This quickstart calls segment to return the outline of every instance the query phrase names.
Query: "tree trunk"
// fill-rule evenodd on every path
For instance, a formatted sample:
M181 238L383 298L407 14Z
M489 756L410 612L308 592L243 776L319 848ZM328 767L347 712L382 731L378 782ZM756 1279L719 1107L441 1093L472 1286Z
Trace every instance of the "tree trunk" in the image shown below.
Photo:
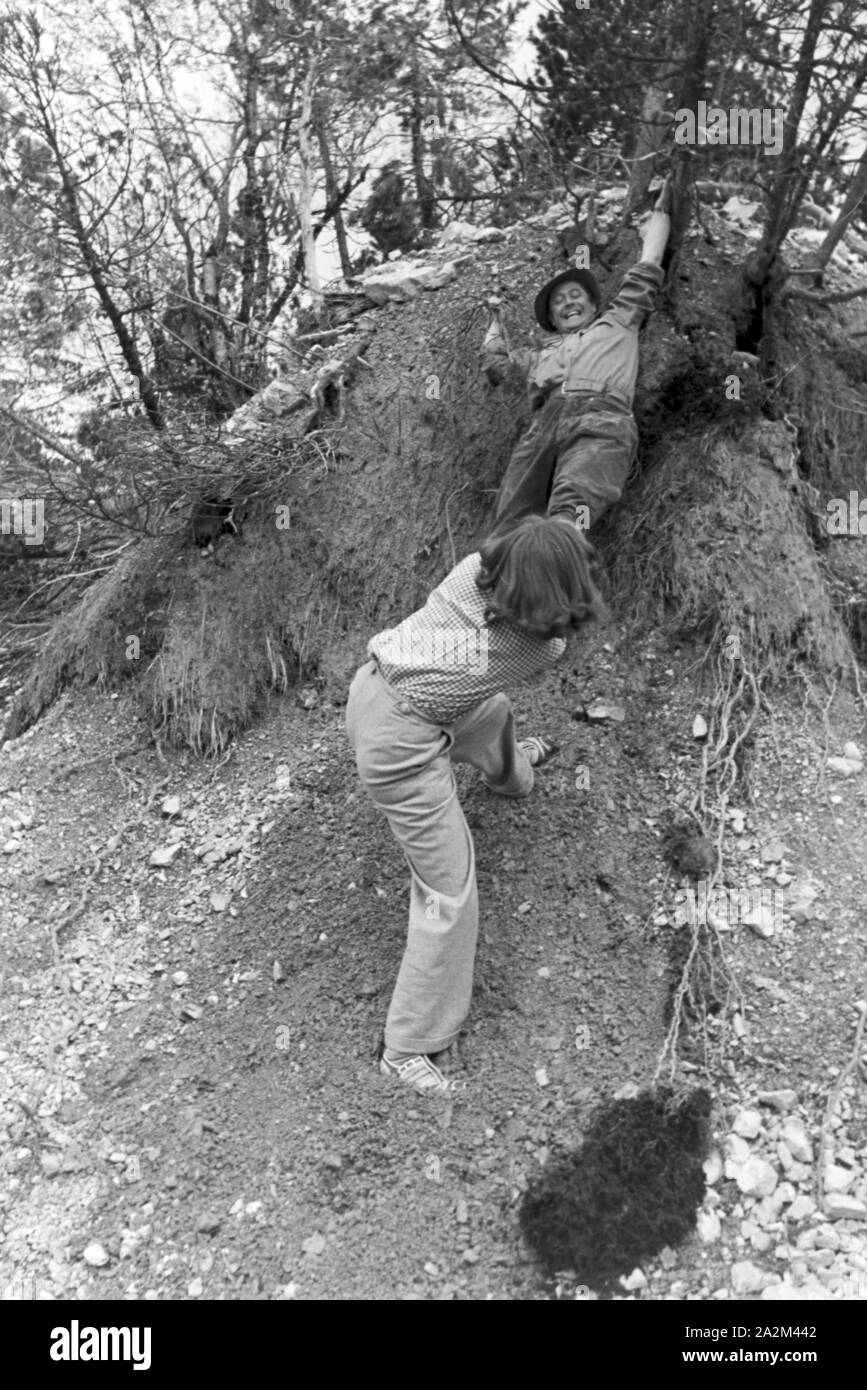
M299 220L301 232L301 246L306 274L307 286L312 296L314 313L318 322L322 322L323 300L316 258L315 241L312 220L312 177L313 159L311 139L313 115L313 91L317 68L315 53L312 57L303 83L299 131L299 148L301 168L299 199Z
M313 118L318 140L319 152L325 178L326 204L336 206L333 219L342 276L349 279L352 272L344 219L339 202L339 191L334 173L327 137L327 108L324 98L318 95L313 104Z
M667 69L660 65L652 75L645 91L639 123L624 217L629 216L641 203L647 191L653 172L653 157L661 147L667 125L662 114L665 108L666 86L662 84L667 75Z
M706 73L713 15L713 0L694 0L686 9L686 31L683 44L683 65L681 86L677 104L678 108L695 109L706 87ZM676 146L672 157L673 169L672 190L673 200L670 235L666 255L670 280L674 284L674 273L684 235L692 220L694 199L694 178L691 154L687 147Z
M800 202L805 193L810 171L802 174L800 153L797 148L798 131L807 100L814 67L815 54L829 0L812 0L799 54L791 102L786 111L782 147L778 162L778 171L774 179L765 232L759 247L749 259L745 268L746 281L758 289L768 281L781 245L794 222Z
M108 287L103 266L85 227L78 203L75 184L59 146L56 130L40 95L38 99L43 133L51 151L60 176L66 209L66 218L78 245L87 271L105 313L111 325L128 369L137 382L140 397L148 418L155 429L162 430L165 424L156 389L146 373L134 339L125 325L121 312Z
M805 268L815 269L814 284L822 285L823 273L836 247L847 231L852 218L862 205L867 194L867 146L866 144L854 173L840 214L831 227L824 241L806 260Z
M411 77L412 102L409 114L409 129L411 145L411 158L416 194L419 210L419 221L423 231L431 231L436 225L436 210L433 184L426 175L424 169L424 159L425 149L423 133L425 115L416 47L413 42L413 51Z

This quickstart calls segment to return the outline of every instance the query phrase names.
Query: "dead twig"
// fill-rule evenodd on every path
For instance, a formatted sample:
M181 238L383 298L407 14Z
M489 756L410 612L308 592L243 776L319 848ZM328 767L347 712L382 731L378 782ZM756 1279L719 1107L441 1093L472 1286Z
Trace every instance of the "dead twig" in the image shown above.
M824 1180L825 1160L831 1136L831 1125L847 1079L854 1074L858 1078L863 1068L861 1054L865 1025L867 1021L867 1002L859 1000L855 1007L860 1015L856 1029L856 1036L850 1057L846 1065L842 1070L829 1095L821 1128L816 1180L817 1204L821 1211L824 1195Z

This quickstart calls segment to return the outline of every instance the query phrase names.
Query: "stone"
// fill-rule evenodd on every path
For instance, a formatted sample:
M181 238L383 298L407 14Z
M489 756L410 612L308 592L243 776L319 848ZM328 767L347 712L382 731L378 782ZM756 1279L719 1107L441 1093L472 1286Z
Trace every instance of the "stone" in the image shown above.
M181 842L176 842L175 844L158 848L154 850L150 857L149 863L154 866L159 867L164 867L172 864L175 856L182 847Z
M720 1219L716 1211L709 1211L701 1209L697 1215L696 1226L697 1232L702 1243L708 1245L719 1239L721 1232L721 1226Z
M822 1268L826 1268L833 1264L836 1258L835 1254L832 1250L825 1248L820 1249L816 1249L811 1253L810 1262L814 1267Z
M732 1126L733 1133L745 1139L752 1139L758 1136L761 1128L761 1116L759 1112L751 1109L744 1109L736 1117Z
M378 291L389 299L401 301L415 298L420 290L437 290L456 279L457 267L454 261L434 262L429 263L419 259L411 259L373 268L357 278L367 294L372 290Z
M782 840L776 837L763 844L761 851L761 858L763 863L777 863L783 860L785 856L785 846Z
M825 1195L823 1203L823 1209L826 1216L832 1221L848 1219L863 1220L867 1217L867 1205L863 1202L846 1194L832 1192Z
M749 1261L740 1261L733 1263L731 1269L731 1285L733 1292L740 1294L750 1293L762 1290L773 1276L758 1267Z
M703 1164L705 1179L708 1186L714 1186L720 1179L723 1175L723 1163L722 1158L718 1150L713 1149Z
M864 758L857 744L853 742L847 742L844 746L843 753L846 758L856 762L863 762Z
M761 1092L758 1097L759 1103L774 1109L781 1113L786 1113L794 1109L798 1103L798 1094L794 1090L788 1089Z
M748 927L763 939L769 939L773 937L775 929L775 919L773 909L766 904L762 903L748 910L741 918L742 924Z
M770 1163L763 1159L756 1157L751 1157L740 1167L736 1175L737 1185L744 1194L762 1197L770 1195L774 1190L777 1184L777 1173Z
M763 1289L761 1297L763 1301L826 1301L834 1297L823 1285L816 1280L809 1280L805 1284L796 1286L780 1282L768 1286Z
M861 772L863 768L863 764L861 761L844 757L838 757L832 756L827 758L827 767L832 770L837 772L844 776L850 776Z
M783 1127L781 1131L781 1140L786 1146L794 1159L802 1163L813 1163L813 1146L804 1126L799 1120L790 1120Z
M816 1210L816 1205L812 1198L804 1194L799 1194L787 1209L786 1218L798 1222L804 1220L813 1215Z
M481 242L490 242L504 240L506 235L503 229L491 226L479 227L456 218L445 226L437 238L437 246L443 246L462 241L474 243Z
M809 1165L793 1162L787 1173L787 1178L793 1183L802 1184L812 1184L813 1177L811 1165Z
M830 1164L825 1167L823 1174L823 1185L826 1192L845 1193L853 1184L857 1174L850 1169L834 1164Z
M585 719L591 723L600 723L609 720L622 723L625 719L625 712L622 706L611 704L601 700L595 700L585 709Z
M110 1256L101 1243L95 1241L88 1244L83 1253L83 1258L86 1264L94 1268L99 1268L103 1267L109 1263Z
M637 1267L627 1276L621 1277L620 1282L622 1287L629 1292L635 1291L644 1288L647 1284L647 1280L646 1276L641 1268Z
M726 1139L724 1148L726 1160L739 1165L747 1161L751 1155L749 1144L740 1136L729 1134Z

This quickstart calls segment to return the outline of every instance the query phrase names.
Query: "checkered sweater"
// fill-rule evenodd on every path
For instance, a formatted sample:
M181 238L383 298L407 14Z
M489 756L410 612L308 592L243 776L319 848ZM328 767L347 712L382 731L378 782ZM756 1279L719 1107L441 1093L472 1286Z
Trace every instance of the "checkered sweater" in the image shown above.
M487 622L484 616L489 597L475 583L482 557L475 552L462 560L430 595L425 605L396 627L377 634L368 644L368 654L375 657L386 680L421 713L437 723L450 724L493 694L536 682L563 656L567 645L564 639L541 639L526 633L504 618Z

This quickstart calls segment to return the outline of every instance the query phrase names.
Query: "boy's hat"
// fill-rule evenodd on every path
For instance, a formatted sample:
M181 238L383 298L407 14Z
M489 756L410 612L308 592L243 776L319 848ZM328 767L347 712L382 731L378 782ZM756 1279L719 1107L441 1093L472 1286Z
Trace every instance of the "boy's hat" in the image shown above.
M537 294L534 305L535 318L548 333L557 331L550 318L549 311L550 296L562 284L573 281L581 285L593 299L598 307L601 300L601 292L595 277L586 269L570 268L560 274L546 284Z

